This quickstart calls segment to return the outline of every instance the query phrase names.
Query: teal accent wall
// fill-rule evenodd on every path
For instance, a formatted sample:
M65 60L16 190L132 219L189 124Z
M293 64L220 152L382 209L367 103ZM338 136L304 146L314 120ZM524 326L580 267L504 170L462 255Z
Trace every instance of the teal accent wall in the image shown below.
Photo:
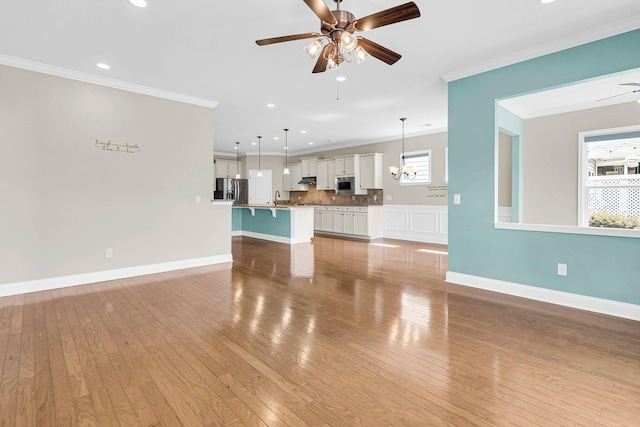
M232 208L232 231L241 231L243 223L242 219L243 219L242 209L234 208Z
M494 229L495 188L496 100L564 85L605 75L640 68L640 29L623 34L451 82L449 86L449 160L450 164L449 197L449 271L635 304L640 304L640 239L615 237ZM557 276L557 263L567 263L568 277ZM453 205L453 194L461 194L461 205Z
M270 209L255 209L255 216L252 215L249 208L240 208L234 207L232 217L232 231L246 231L288 238L292 238L293 222L293 218L289 209L280 209L276 211L276 218L273 217Z

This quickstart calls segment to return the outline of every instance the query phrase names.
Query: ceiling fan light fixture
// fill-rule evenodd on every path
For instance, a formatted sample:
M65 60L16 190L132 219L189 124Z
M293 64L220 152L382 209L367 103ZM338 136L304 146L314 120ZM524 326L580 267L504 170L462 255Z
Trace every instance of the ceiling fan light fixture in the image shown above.
M326 69L329 70L334 70L338 68L338 64L336 60L335 60L333 56L330 56L328 60Z
M347 31L342 32L340 39L341 39L342 50L346 51L350 51L348 52L355 50L357 46L357 37L351 33Z
M305 47L305 51L308 56L312 59L316 59L321 50L322 46L322 42L319 38L313 42L312 43Z
M362 46L358 46L355 50L354 53L358 64L359 64L366 60L366 59L369 55L369 54Z

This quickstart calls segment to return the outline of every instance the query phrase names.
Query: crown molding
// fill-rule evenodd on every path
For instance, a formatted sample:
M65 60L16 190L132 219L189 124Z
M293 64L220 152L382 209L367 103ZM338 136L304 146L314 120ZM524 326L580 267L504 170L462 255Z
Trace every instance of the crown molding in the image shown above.
M541 45L528 49L456 70L442 74L441 77L447 83L474 75L478 74L531 59L578 46L638 29L640 28L640 16L634 16L606 26L586 31L563 39Z
M135 84L76 71L23 59L4 55L0 55L0 64L13 67L79 81L126 91L170 100L210 108L214 108L218 106L219 102L189 96Z

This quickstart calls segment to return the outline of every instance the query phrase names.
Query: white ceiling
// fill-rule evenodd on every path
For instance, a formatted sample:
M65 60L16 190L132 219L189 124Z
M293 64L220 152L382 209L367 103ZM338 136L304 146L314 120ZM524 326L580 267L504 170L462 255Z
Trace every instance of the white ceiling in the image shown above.
M640 70L633 71L617 74L548 90L520 96L499 101L500 105L525 119L567 112L601 107L640 100L640 86L626 86L625 83L640 83Z
M479 71L640 27L640 0L560 0L544 6L536 0L415 0L422 13L420 18L369 31L366 37L403 55L400 61L391 67L371 57L363 64L345 64L341 70L348 80L340 85L340 100L336 101L335 71L311 75L314 64L302 51L308 40L258 47L254 40L276 36L318 31L320 22L302 0L237 0L233 1L173 0L152 0L149 8L137 9L124 0L0 0L0 54L207 100L220 102L215 111L215 144L217 152L233 152L234 141L240 141L241 153L256 150L250 143L263 134L263 152L283 153L284 128L290 128L289 141L291 153L322 149L338 145L353 145L398 138L402 129L398 118L406 116L406 136L445 130L447 123L447 87L441 76L457 77L468 71ZM344 0L341 7L360 17L401 4L406 0ZM94 67L98 61L112 65L108 72ZM276 103L276 108L266 109L266 103ZM325 0L332 10L334 2ZM614 86L611 96L620 90Z

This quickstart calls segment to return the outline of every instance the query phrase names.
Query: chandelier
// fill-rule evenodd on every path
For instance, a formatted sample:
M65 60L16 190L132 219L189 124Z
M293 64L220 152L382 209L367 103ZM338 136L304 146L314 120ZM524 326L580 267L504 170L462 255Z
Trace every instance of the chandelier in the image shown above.
M344 28L336 27L330 30L323 28L324 37L319 38L305 47L305 51L311 59L316 59L320 54L326 61L326 70L334 70L337 69L342 62L350 63L355 58L358 64L364 61L370 54L357 42L361 39L353 34L355 30L353 23L356 19L352 13L344 10L340 10L340 4L341 0L337 1L337 10L332 12L339 22L351 23ZM314 70L314 72L326 71L322 70ZM324 44L325 40L329 43Z
M400 180L403 176L405 180L414 180L417 174L417 166L407 166L405 158L404 127L404 123L407 118L400 118L402 125L402 150L401 163L400 167L392 166L389 167L389 171L391 175L395 180Z

